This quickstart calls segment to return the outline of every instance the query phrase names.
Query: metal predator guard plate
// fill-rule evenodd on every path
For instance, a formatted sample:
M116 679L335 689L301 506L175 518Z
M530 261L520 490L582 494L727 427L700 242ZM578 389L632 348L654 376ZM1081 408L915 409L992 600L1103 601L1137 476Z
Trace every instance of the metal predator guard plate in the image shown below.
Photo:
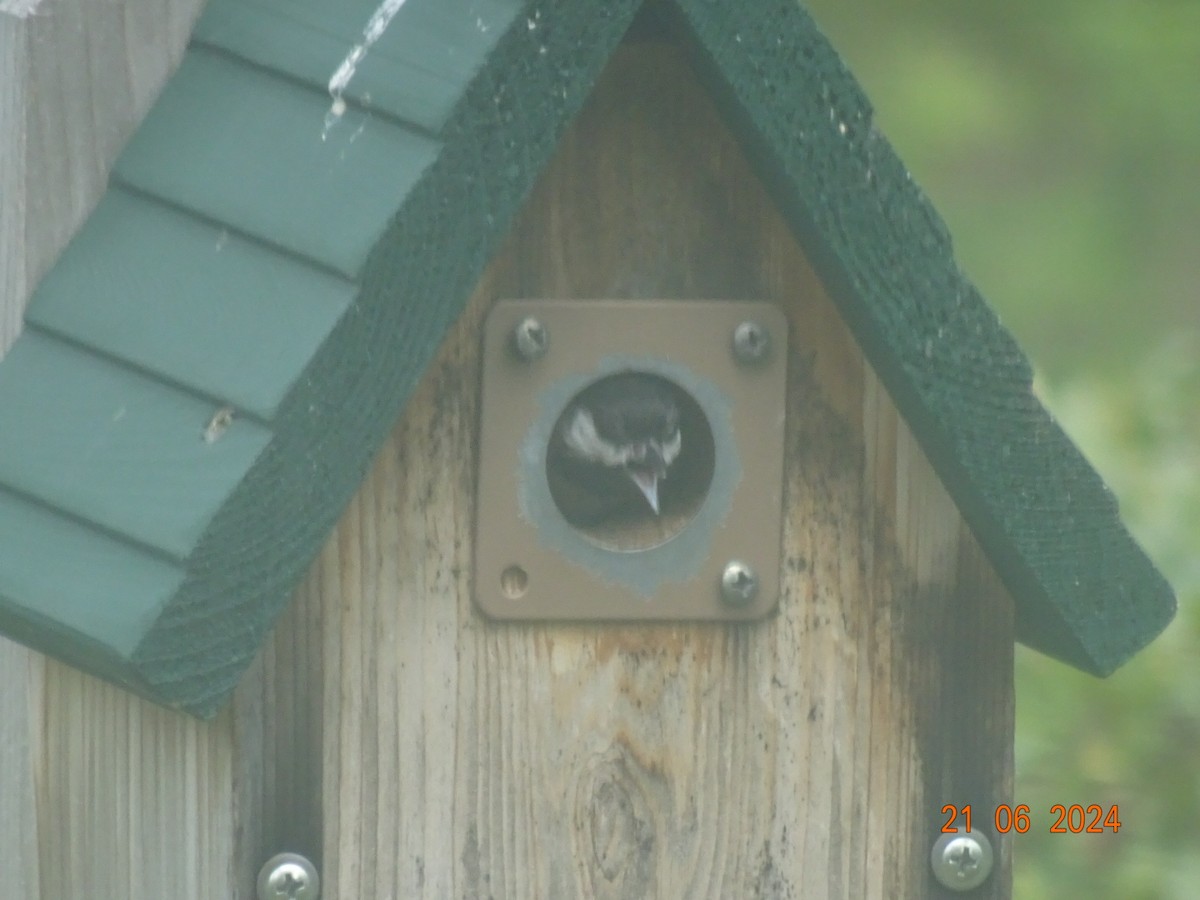
M473 591L479 608L491 618L521 620L753 620L769 614L778 603L788 321L780 309L767 302L652 300L508 300L496 302L486 320L483 336L480 449ZM648 516L642 527L578 528L569 523L554 500L546 470L546 451L557 421L576 394L601 378L630 370L665 378L688 395L701 412L711 434L711 479L687 510L673 516ZM759 582L753 600L731 604L722 598L722 573L733 559L749 565ZM768 351L757 361L741 362L734 354L734 331L744 322L756 322L768 335ZM542 354L526 359L514 349L514 329L530 316L538 319L546 339Z

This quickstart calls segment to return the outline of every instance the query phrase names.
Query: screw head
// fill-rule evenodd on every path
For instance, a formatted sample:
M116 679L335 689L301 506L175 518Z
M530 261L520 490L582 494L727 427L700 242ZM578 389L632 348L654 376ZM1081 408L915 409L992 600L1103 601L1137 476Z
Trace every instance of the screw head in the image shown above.
M733 335L732 342L733 352L736 360L743 364L754 364L762 362L767 356L770 348L770 336L768 330L757 321L744 321L736 326Z
M721 578L721 597L727 604L739 606L747 605L753 601L757 595L759 583L757 575L749 564L739 560L731 560L725 565Z
M521 359L526 362L531 362L545 355L547 351L549 338L548 329L540 320L533 316L526 316L514 327L511 338L512 351Z
M964 892L979 886L987 879L993 867L994 857L990 841L984 833L979 831L940 834L932 849L931 862L935 877L944 887L957 892Z
M316 869L312 862L300 854L286 852L275 855L265 863L260 870L257 882L257 900L318 900L320 892L320 880Z

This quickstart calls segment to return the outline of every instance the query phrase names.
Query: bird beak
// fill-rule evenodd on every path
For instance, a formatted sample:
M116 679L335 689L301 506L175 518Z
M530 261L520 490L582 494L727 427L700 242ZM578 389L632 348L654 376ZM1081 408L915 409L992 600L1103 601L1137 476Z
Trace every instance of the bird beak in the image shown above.
M658 485L659 477L656 472L642 469L626 469L627 473L646 499L655 515L659 515Z

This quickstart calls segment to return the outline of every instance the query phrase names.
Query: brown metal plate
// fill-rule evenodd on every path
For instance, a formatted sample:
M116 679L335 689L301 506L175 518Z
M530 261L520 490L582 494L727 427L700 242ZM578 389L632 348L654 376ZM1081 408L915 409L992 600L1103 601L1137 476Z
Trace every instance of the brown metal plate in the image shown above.
M584 301L518 300L495 303L484 329L474 593L477 604L489 616L502 619L605 620L744 620L760 618L775 608L779 594L786 373L787 320L778 308L766 302L722 301ZM632 369L667 379L691 398L707 426L709 473L693 501L645 522L581 529L569 524L554 499L546 472L546 448L560 416L577 393L601 378ZM732 559L748 565L757 578L757 593L751 601L736 605L722 598L722 574ZM746 321L758 323L770 338L768 352L756 362L739 362L732 347L735 329ZM515 326L531 315L541 323L548 338L543 355L527 360L513 350Z

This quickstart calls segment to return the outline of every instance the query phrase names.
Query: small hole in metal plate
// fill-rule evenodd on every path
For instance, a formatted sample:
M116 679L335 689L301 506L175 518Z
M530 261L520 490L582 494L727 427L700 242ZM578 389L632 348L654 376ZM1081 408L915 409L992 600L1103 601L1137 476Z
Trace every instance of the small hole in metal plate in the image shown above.
M514 564L504 569L500 577L501 590L504 596L510 600L519 600L527 593L529 580L527 572L521 566Z
M554 428L546 457L546 472L552 498L567 522L589 541L609 551L637 552L660 546L679 534L698 512L708 493L714 473L715 447L711 426L701 407L689 393L670 379L643 371L627 370L595 380L570 399ZM672 458L656 487L659 506L657 513L624 465L585 464L566 447L564 436L580 408L592 410L596 431L606 433L614 449L646 442L641 430L659 431L663 425L654 419L654 409L660 402L672 406L678 427L678 455ZM650 412L638 409L637 392L653 394ZM652 432L652 442L668 436ZM633 435L625 433L631 428L640 432ZM638 418L653 420L638 424Z

